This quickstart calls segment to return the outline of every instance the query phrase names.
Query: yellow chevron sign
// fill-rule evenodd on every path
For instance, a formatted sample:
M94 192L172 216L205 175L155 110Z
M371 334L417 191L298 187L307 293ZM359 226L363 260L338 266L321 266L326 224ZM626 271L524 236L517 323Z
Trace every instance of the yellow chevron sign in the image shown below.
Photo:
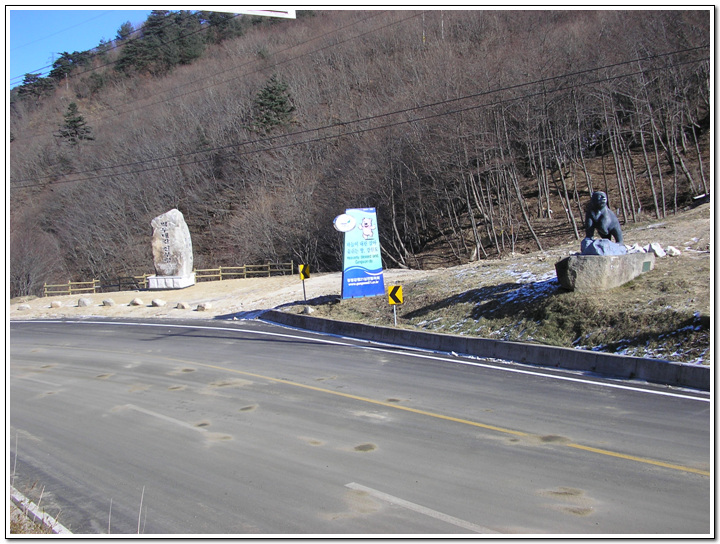
M388 296L390 305L403 304L403 293L401 285L396 285L394 286L389 286Z
M310 276L309 265L307 264L299 264L298 266L300 278L302 280L308 279Z

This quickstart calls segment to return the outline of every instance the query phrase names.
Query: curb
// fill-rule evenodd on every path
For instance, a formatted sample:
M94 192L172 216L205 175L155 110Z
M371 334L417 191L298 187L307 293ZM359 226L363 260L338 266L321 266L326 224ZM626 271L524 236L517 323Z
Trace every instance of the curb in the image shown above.
M520 363L573 370L592 372L610 377L644 380L652 383L692 388L706 391L710 390L710 366L677 363L659 359L652 359L534 344L505 341L474 337L459 336L338 321L283 312L275 310L267 310L259 318L280 324L313 331L441 352L452 352L460 354L508 360Z
M14 504L25 513L28 518L38 524L47 528L55 534L74 534L51 516L43 512L32 502L24 495L15 488L11 486L11 499Z

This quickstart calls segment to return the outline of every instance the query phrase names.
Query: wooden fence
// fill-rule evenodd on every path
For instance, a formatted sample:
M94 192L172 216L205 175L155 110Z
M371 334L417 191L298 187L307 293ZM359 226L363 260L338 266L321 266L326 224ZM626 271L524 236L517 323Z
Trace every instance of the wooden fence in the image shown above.
M287 263L269 263L262 265L245 265L237 267L219 267L215 269L201 269L195 270L196 277L196 281L208 280L213 281L213 279L220 281L224 279L233 279L253 277L269 277L273 275L292 275L294 268L294 261Z
M69 282L65 284L44 284L43 296L64 295L129 290L142 290L147 289L148 283L147 277L151 274L144 274L140 276L133 276L119 277L115 280L106 280L102 283L97 279L81 282ZM221 281L225 279L233 279L253 277L269 277L273 275L293 275L294 261L288 263L270 263L262 265L245 265L237 267L219 267L215 269L207 269L195 270L196 281Z
M107 279L100 286L100 291L105 292L146 289L148 284L147 278L151 274L144 274L140 276L130 276L118 277L114 280Z
M91 281L79 282L69 282L66 284L44 284L44 288L43 292L45 297L55 295L69 295L83 293L96 293L100 286L99 280L95 279Z

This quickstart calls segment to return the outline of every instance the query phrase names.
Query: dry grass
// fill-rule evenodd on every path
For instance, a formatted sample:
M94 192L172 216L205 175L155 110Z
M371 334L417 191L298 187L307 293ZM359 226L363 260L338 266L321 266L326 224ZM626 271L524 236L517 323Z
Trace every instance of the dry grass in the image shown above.
M447 333L590 349L677 361L710 364L710 288L711 266L710 241L710 206L706 204L666 220L643 223L627 227L625 234L626 243L646 245L655 242L680 249L681 256L657 258L655 269L618 288L596 294L563 291L557 283L553 264L567 255L579 251L579 242L566 243L545 252L536 252L509 258L428 271L403 285L405 303L398 311L398 326ZM314 307L316 316L388 326L393 326L393 311L383 296L356 300L319 300Z
M10 517L9 530L10 534L54 534L51 528L34 522L19 508L13 503L11 501L10 510Z

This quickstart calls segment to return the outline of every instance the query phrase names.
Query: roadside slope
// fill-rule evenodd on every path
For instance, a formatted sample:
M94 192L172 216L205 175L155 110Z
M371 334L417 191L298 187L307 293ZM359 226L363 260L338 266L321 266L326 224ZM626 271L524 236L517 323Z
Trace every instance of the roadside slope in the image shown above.
M403 285L405 304L396 308L399 327L435 332L590 349L683 362L710 364L711 266L711 207L707 203L673 217L624 227L625 243L645 246L653 242L680 249L680 256L659 258L654 270L619 288L592 295L560 291L555 278L554 263L580 249L575 239L541 252L519 254L506 259L480 261L452 267L429 270L390 269L384 272L385 285ZM252 317L262 310L275 309L297 313L311 310L313 316L393 327L393 311L385 296L340 300L341 273L312 274L305 284L306 302L298 275L198 283L183 290L151 292L129 291L86 295L92 302L90 306L78 307L78 295L10 301L9 314L10 319L116 317L140 318L225 319ZM152 299L161 299L165 306L152 307ZM191 309L177 309L178 302L186 302ZM129 303L136 297L143 301L138 307ZM202 312L197 309L200 303L211 306ZM115 301L113 306L102 305L107 298ZM51 302L62 304L52 309Z

